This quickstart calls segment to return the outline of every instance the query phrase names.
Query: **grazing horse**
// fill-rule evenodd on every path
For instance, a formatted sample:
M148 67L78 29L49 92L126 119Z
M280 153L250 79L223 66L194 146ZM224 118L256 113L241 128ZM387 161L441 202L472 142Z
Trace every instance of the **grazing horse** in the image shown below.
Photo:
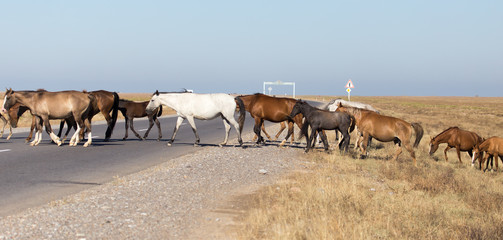
M496 168L495 171L498 171L498 155L503 161L503 138L497 137L490 137L481 143L473 149L472 163L472 167L476 158L480 159L479 160L479 166L482 171L482 166L485 161L492 157L494 159ZM489 161L488 160L486 167L484 171L488 169Z
M294 133L293 125L294 121L301 130L302 128L302 115L300 114L292 118L288 118L297 100L290 98L283 98L273 97L258 93L251 95L244 95L238 96L242 99L246 109L255 120L254 131L258 137L257 144L264 143L264 138L259 134L265 119L272 122L281 122L288 121L288 132L286 137L280 144L280 146L284 145L287 139L292 135L292 142Z
M405 148L410 154L413 159L414 166L417 166L415 154L413 148L418 146L423 135L423 129L419 123L409 123L401 119L393 117L381 115L375 112L358 108L350 107L346 107L340 104L339 105L337 111L346 112L354 116L356 120L356 124L358 128L363 134L363 144L360 148L365 157L367 153L366 151L368 140L370 136L382 142L388 142L392 141L398 146L393 160L396 160L402 151L401 144L403 144ZM416 134L416 138L412 147L410 140L413 130ZM359 144L362 140L361 138L358 140Z
M149 101L137 102L129 100L120 99L119 104L119 110L125 118L125 134L122 140L126 140L128 137L128 125L130 125L131 129L135 136L142 140L145 140L154 124L154 120L158 128L158 142L162 138L162 134L160 124L158 117L162 115L162 105L158 108L150 112L145 111L147 105L148 105ZM142 138L135 130L133 124L133 119L136 118L144 117L148 115L149 123L149 127Z
M473 148L482 142L483 140L480 136L473 132L460 129L457 127L450 127L431 139L429 146L430 146L429 153L431 156L436 151L441 143L447 143L447 146L444 151L444 156L447 163L448 160L447 151L452 148L456 148L457 155L460 163L462 163L460 152L463 151L467 151L471 159L472 157L472 152Z
M85 148L92 143L91 125L91 116L90 112L95 104L95 99L93 95L86 92L71 91L53 92L44 92L40 91L34 92L16 92L9 88L6 93L2 110L4 112L17 103L26 106L37 119L35 139L30 144L33 146L39 144L42 138L42 123L44 124L47 132L58 146L62 144L59 138L53 132L49 120L52 119L65 119L73 117L78 125L77 130L70 140L70 146L76 146L80 140L79 135L80 129L87 128L88 132L88 140L84 145Z
M187 119L196 137L195 146L199 145L200 139L195 124L194 119L207 120L213 119L217 117L222 117L226 133L224 141L218 145L226 145L227 143L231 126L232 123L238 135L238 141L241 146L243 145L241 134L245 118L245 108L240 97L232 97L231 95L222 93L210 94L199 94L186 92L180 93L181 92L176 93L172 92L168 93L161 93L157 91L153 94L149 103L146 108L146 112L150 112L162 105L165 105L175 110L178 116L177 122L170 140L167 146L171 146L175 138L177 132L184 119ZM239 106L240 115L237 122L235 119L234 113Z
M305 152L308 152L314 143L312 142L317 133L321 133L322 130L339 130L343 136L343 140L339 145L340 150L348 151L350 137L349 133L354 130L355 119L350 114L339 112L333 112L325 110L321 110L311 106L304 101L299 100L295 104L289 116L291 119L301 113L304 117L306 119L302 128L302 134L307 138L307 146ZM328 142L325 134L320 134L324 144L325 151L328 151ZM308 134L308 127L310 126L312 130L310 137Z
M8 116L4 116L4 115L5 114L0 112L0 118L3 122L3 127L0 133L0 138L4 137L3 136L4 131L7 125L9 125L10 134L8 135L6 139L9 140L11 137L13 133L12 130L12 125L10 124L10 120L8 120ZM7 115L6 113L5 115Z

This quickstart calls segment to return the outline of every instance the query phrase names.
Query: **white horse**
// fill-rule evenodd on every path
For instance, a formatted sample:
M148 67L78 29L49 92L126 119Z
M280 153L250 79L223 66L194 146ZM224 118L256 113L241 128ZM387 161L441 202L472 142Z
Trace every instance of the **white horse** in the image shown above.
M177 132L184 119L187 119L192 128L196 138L194 146L198 145L200 141L194 121L194 119L205 120L209 120L221 116L225 127L226 135L224 141L218 145L221 146L227 144L231 123L237 131L239 144L242 145L243 143L241 136L243 126L245 119L245 108L242 100L238 97L232 97L231 95L222 93L212 94L199 94L187 92L181 93L159 93L157 90L153 95L149 103L146 108L147 112L152 111L161 105L165 105L175 110L178 116L177 122L172 136L167 146L171 146L175 138ZM239 105L240 115L237 122L234 117L234 113Z

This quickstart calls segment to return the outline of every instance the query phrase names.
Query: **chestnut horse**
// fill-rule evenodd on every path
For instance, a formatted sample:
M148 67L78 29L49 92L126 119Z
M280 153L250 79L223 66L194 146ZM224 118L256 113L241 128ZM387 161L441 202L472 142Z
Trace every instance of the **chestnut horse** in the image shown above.
M150 112L146 112L146 107L150 101L137 102L123 99L120 99L119 104L119 110L125 118L125 135L123 138L125 141L128 137L128 123L130 126L132 131L138 139L144 140L148 135L150 131L154 124L154 120L158 128L158 142L162 138L162 134L160 124L158 117L162 115L162 105L158 108ZM133 119L135 118L144 117L147 116L149 120L149 126L146 132L142 138L135 130L133 124Z
M30 143L33 146L39 144L42 138L42 123L44 124L47 132L51 138L58 146L62 144L59 138L53 132L49 120L52 119L66 119L73 116L78 125L77 130L70 140L70 146L76 146L80 140L79 135L80 129L86 127L88 131L88 141L84 144L84 148L90 145L92 141L91 126L91 121L92 115L90 114L95 103L95 99L93 95L86 92L71 91L53 92L44 92L40 91L34 92L16 92L9 88L5 95L2 111L4 112L17 103L28 107L33 115L37 117L36 122L37 131L35 135L35 139Z
M448 160L447 151L452 148L456 148L457 155L460 163L462 163L460 152L463 151L467 151L471 159L472 157L472 152L473 148L482 142L483 140L480 136L473 132L469 131L463 130L457 127L450 127L431 139L429 146L430 146L429 153L431 156L438 149L439 145L443 143L447 143L447 146L444 151L444 156L447 163Z
M288 121L288 132L286 137L280 144L280 146L284 145L287 139L292 135L292 142L293 140L294 133L293 123L295 122L300 129L302 129L302 114L297 115L292 120L289 116L297 100L292 98L285 98L273 97L258 93L251 95L243 95L239 96L243 101L245 108L255 120L254 131L258 137L257 144L265 142L261 134L261 128L265 120L278 123L281 122Z
M498 169L498 157L500 157L503 161L503 138L497 137L492 137L485 140L480 144L473 149L472 163L472 167L473 166L475 159L478 158L479 160L479 166L482 171L482 167L483 163L491 157L494 159L496 168L495 171L499 170ZM489 162L488 160L486 167L485 171L488 167Z
M413 159L414 166L417 166L415 154L413 148L418 146L423 135L423 129L419 123L409 123L401 119L389 116L385 116L369 110L351 107L345 107L340 104L336 111L346 112L354 116L356 120L356 124L358 128L362 133L363 137L363 142L360 148L364 157L367 153L366 150L369 136L382 142L388 142L392 141L398 146L393 160L396 160L402 151L401 146L403 144L405 148L410 154ZM416 134L416 138L414 143L412 146L410 140L414 130ZM357 144L360 144L362 140L360 136Z

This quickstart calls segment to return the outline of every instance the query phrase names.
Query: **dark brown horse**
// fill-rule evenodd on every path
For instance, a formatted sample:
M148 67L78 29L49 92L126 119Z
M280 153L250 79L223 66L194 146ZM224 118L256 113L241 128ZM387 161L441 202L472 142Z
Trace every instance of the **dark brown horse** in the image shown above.
M438 149L439 145L443 143L447 143L447 146L444 151L444 156L446 161L448 161L447 151L452 148L456 148L457 155L460 163L462 162L460 152L463 151L467 151L471 159L472 157L472 152L473 148L482 142L483 140L480 136L473 132L469 131L463 130L457 127L450 127L431 139L429 146L430 146L429 153L431 156Z
M350 140L350 132L354 131L355 122L355 118L348 113L340 112L334 112L326 110L322 110L314 107L305 102L299 100L294 106L290 115L289 114L290 119L299 114L303 115L305 119L302 129L302 133L306 138L306 148L305 152L309 151L315 143L314 139L317 133L319 134L324 144L325 151L328 151L328 142L325 134L321 134L323 130L335 130L341 132L343 139L339 144L339 148L342 153L343 150L347 152ZM311 135L308 134L308 128L311 127Z
M53 132L49 120L52 119L65 119L73 117L78 125L77 130L70 141L70 146L76 146L80 139L79 135L80 129L87 128L88 132L88 141L84 144L84 148L90 145L92 141L91 128L91 120L92 116L91 112L96 104L95 96L86 92L71 91L53 92L16 92L9 88L5 95L2 111L8 110L17 103L28 107L33 115L37 117L36 122L37 131L35 136L35 140L31 141L31 145L38 145L42 138L42 123L44 124L47 132L53 141L59 145L62 144L59 138Z
M90 92L96 99L96 104L92 111L93 116L101 112L107 122L108 127L107 128L104 141L109 141L116 123L118 111L119 101L119 95L115 92L111 92L103 90L99 90Z
M245 108L255 120L254 131L258 138L257 143L264 143L264 139L261 135L261 128L265 120L273 122L279 122L288 121L288 131L287 135L280 145L282 147L288 138L292 135L292 142L294 137L294 130L293 123L295 122L300 129L302 129L302 114L297 115L292 119L288 118L297 100L292 98L285 98L273 97L258 93L251 95L245 95L239 96L243 101Z
M401 146L403 144L405 148L410 154L413 159L414 166L417 166L415 154L413 148L418 146L423 135L423 129L419 123L409 123L401 119L395 118L396 117L385 116L372 111L363 109L343 106L340 103L337 111L346 112L354 116L356 120L356 124L359 130L362 134L363 139L358 140L358 145L363 140L362 146L360 148L364 156L367 154L366 151L369 135L382 142L388 142L392 141L398 146L393 160L396 160L402 151ZM414 143L412 146L410 139L414 130L416 134L416 138Z
M472 166L474 163L475 159L479 158L479 166L482 171L482 166L484 162L490 158L493 158L495 163L496 168L495 171L498 171L498 156L503 160L503 138L497 137L492 137L485 140L480 144L473 149ZM486 167L484 171L488 168L489 162L488 160Z
M151 112L147 112L145 109L149 102L150 101L138 102L122 99L120 99L119 104L119 110L125 118L125 135L122 140L128 139L128 125L130 125L132 131L138 139L144 140L148 135L155 122L158 128L158 142L162 138L162 134L160 124L158 117L162 115L162 105L158 108ZM133 119L136 118L144 117L147 116L149 120L149 127L142 138L135 130L133 124Z

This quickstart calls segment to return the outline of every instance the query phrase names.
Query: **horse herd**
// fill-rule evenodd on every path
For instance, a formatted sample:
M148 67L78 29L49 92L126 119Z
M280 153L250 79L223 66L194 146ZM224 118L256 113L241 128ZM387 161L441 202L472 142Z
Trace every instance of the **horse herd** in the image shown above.
M146 139L155 122L159 130L158 141L162 138L160 124L157 118L161 115L163 106L168 106L177 112L178 118L168 146L172 145L178 130L183 121L187 119L194 133L196 140L194 145L198 145L200 141L194 119L206 120L222 117L226 134L221 146L227 144L231 125L236 130L239 144L243 145L241 134L247 110L255 121L253 130L255 134L256 144L264 144L265 140L261 135L261 130L271 140L264 127L264 120L281 124L281 128L276 137L288 126L287 136L279 145L283 146L289 137L293 144L294 136L294 123L301 129L301 135L306 137L306 153L314 146L318 135L321 139L327 152L329 148L325 130L335 130L337 139L339 131L343 137L338 144L340 151L348 152L351 132L356 128L358 133L355 148L359 147L363 156L367 155L367 148L372 138L382 142L394 142L397 147L392 160L396 160L402 151L402 146L409 152L415 166L417 166L414 148L418 146L423 136L423 129L419 123L410 123L398 118L383 115L370 105L356 102L350 102L338 99L325 103L299 100L285 97L275 97L257 93L257 94L233 96L224 93L210 94L201 94L186 92L155 92L149 101L139 102L120 99L117 93L102 90L89 92L85 91L69 91L49 92L44 90L28 91L17 91L7 89L2 106L2 118L5 127L8 121L15 129L19 118L27 110L33 115L30 134L25 141L31 141L33 129L36 135L29 145L38 145L42 139L42 129L44 125L52 141L58 145L63 144L71 128L76 130L70 140L69 146L75 146L87 135L86 147L92 143L91 119L98 113L102 113L108 125L104 141L108 141L112 134L119 111L124 115L126 130L124 139L128 138L128 124L137 138ZM467 151L472 159L472 167L477 158L481 171L483 163L487 161L486 170L491 159L496 160L496 171L498 167L498 156L503 155L503 139L496 137L483 139L475 133L452 127L431 138L429 154L433 154L441 143L448 143L444 153L447 162L447 151L451 148L456 148L458 157L461 163L460 151ZM143 137L136 132L133 126L133 118L148 116L150 126ZM60 130L57 135L53 132L49 120L60 119ZM68 126L64 138L60 138L65 122ZM234 112L239 112L238 120L234 116ZM415 134L415 141L410 140Z

